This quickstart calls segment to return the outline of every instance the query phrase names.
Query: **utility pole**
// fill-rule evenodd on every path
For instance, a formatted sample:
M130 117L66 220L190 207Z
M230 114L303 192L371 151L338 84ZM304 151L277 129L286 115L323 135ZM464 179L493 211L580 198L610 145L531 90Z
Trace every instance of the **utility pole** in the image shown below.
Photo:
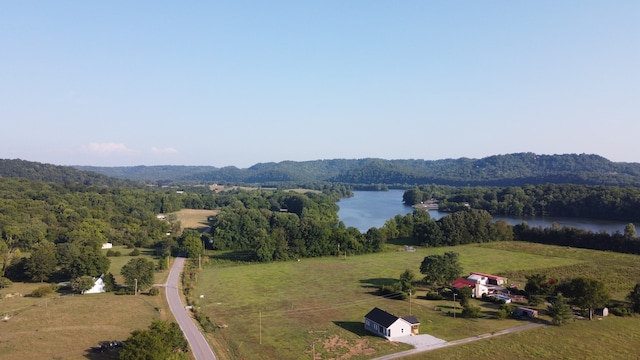
M201 255L199 255L199 264L198 268L201 269Z
M455 312L457 308L456 304L455 299L456 294L454 292L453 294L453 300L454 298L453 303L454 309L453 314L454 320L455 318Z
M410 311L410 315L412 315L411 304L412 304L411 299L412 292L410 288L409 290L409 299Z
M137 278L134 279L135 284L134 289L134 296L138 295L137 294Z
M262 340L261 327L261 311L259 311L259 344L262 344Z

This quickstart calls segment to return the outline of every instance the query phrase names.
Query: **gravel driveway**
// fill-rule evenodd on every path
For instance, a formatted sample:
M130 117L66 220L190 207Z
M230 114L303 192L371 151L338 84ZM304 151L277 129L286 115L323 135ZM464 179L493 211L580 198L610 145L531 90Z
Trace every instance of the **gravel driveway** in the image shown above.
M427 334L422 334L420 335L406 336L395 338L393 338L393 341L405 343L415 346L416 349L426 348L437 344L441 344L446 342L446 341Z

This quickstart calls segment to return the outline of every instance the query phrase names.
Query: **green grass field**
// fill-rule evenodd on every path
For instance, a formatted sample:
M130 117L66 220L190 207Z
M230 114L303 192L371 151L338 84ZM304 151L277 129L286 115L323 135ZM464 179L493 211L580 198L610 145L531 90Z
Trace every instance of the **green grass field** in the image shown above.
M419 249L415 252L396 251L344 258L326 258L267 264L247 264L213 263L199 273L196 294L205 296L198 304L221 328L211 335L212 341L221 346L223 359L297 359L310 358L314 350L317 358L335 358L366 359L406 349L406 345L391 343L363 332L363 316L375 305L400 316L409 314L409 301L389 300L373 294L378 285L395 281L403 270L409 268L418 273L420 263L426 255L452 250L458 252L465 272L474 271L505 275L524 285L524 276L529 273L550 271L568 277L593 274L612 264L616 264L615 273L608 271L599 277L611 276L614 295L619 298L638 281L634 264L640 258L628 255L513 242L509 243L493 243L447 248ZM453 302L424 300L425 289L419 291L412 303L412 311L421 322L420 331L447 340L459 339L522 325L521 321L512 320L482 319L478 320L454 319L448 314ZM633 318L611 320L611 324L631 322L637 326L640 322ZM490 315L493 309L484 303L477 303Z
M27 296L42 283L16 283L0 291L3 298L0 302L0 315L3 319L0 323L0 356L3 360L36 359L87 359L87 350L96 345L101 341L125 340L133 330L147 327L155 319L173 319L172 315L168 312L164 292L153 297L142 294L137 296L123 295L116 295L112 293L82 295L76 294L62 296L56 293L44 298L38 298ZM110 257L111 263L109 271L113 273L118 283L123 283L119 271L133 257L125 255L133 250L114 246L113 251L119 251L124 255L119 257ZM102 354L91 354L91 360L113 359L113 352ZM155 273L156 283L165 283L168 271ZM141 256L155 261L150 251L141 250ZM15 295L7 298L7 294Z

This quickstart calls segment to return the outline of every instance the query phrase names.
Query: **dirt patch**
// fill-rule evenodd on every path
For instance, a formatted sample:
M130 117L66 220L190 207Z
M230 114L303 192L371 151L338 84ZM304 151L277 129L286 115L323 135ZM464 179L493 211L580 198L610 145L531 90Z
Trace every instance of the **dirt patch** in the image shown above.
M356 339L352 341L348 341L336 335L330 337L323 342L323 350L330 356L330 359L341 360L346 360L358 355L371 355L377 351L370 347L370 341L367 339Z

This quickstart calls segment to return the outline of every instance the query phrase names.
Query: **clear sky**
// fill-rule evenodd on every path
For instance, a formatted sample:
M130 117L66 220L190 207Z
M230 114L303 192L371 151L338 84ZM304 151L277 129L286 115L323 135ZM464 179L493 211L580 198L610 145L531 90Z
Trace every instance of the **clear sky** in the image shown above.
M25 1L0 2L0 158L13 158L64 165L126 166L131 165L202 165L247 167L256 163L343 158L425 159L474 158L517 152L534 152L540 154L595 153L614 161L640 162L640 1L375 1L111 1Z

